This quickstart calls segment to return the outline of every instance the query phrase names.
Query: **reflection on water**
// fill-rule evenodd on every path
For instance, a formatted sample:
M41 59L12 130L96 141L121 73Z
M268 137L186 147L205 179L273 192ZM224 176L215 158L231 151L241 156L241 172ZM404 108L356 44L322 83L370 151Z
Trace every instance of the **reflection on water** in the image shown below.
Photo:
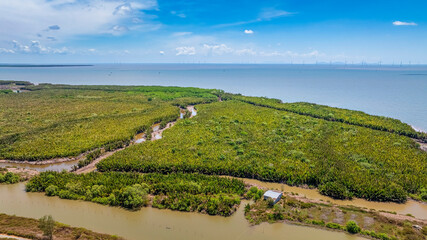
M192 112L191 113L191 117L198 115L197 114L197 112L195 108L193 107L195 106L191 106L191 105L187 107L188 111Z
M145 133L143 132L138 134L133 138L135 139L135 143L141 143L146 141Z
M13 167L30 169L40 171L38 172L51 171L60 171L64 170L69 171L71 170L73 166L78 164L79 160L72 160L74 161L69 161L60 163L48 164L38 164L18 163L0 163L0 167Z
M416 217L422 219L427 219L427 204L419 202L412 200L408 200L405 204L378 202L368 201L363 199L343 200L336 200L326 196L322 195L315 189L306 189L299 187L295 187L284 184L276 183L264 182L252 179L243 179L245 182L257 185L265 188L282 190L286 192L292 192L297 193L301 195L305 195L308 199L317 199L331 202L332 203L340 205L351 205L371 209L387 211L394 212L401 214L411 214Z
M143 208L142 210L133 212L118 208L87 202L60 199L56 197L47 197L40 193L24 193L24 183L12 185L0 185L0 212L7 214L35 218L39 218L44 215L51 214L55 220L74 226L82 227L99 232L118 235L128 239L174 239L178 240L199 239L211 240L224 239L235 239L256 240L265 238L295 240L317 239L322 240L357 240L362 238L339 232L335 232L281 223L271 224L265 223L251 228L243 216L243 206L231 217L210 216L197 213L188 213L150 208Z

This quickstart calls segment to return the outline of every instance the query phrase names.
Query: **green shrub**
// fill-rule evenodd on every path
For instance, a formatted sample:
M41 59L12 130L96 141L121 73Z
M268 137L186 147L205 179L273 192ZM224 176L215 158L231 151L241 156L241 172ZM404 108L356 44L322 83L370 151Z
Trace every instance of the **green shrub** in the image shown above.
M361 230L361 229L357 224L356 222L352 221L348 221L346 225L346 230L350 233L355 234L360 232Z
M322 226L325 226L325 222L322 220L313 220L312 219L311 224Z
M57 191L58 193L58 187L54 185L51 185L47 187L45 191L46 191L46 195L49 196L54 196L58 194Z
M0 173L0 183L12 184L17 183L21 180L20 179L19 175L11 172L7 172L4 174Z
M55 227L55 222L51 215L47 216L45 216L39 219L39 226L38 226L42 231L44 236L48 238L46 239L53 239L53 235Z
M340 199L351 199L352 197L352 195L344 185L338 182L326 182L328 183L319 186L319 192L325 195L329 196L333 198Z
M133 210L148 205L148 194L154 195L153 207L164 208L181 211L194 211L205 212L212 215L230 216L234 211L236 206L240 204L240 198L246 191L244 182L239 180L199 174L168 174L166 175L157 173L145 174L112 172L104 173L95 172L86 174L77 175L72 173L62 172L43 172L30 180L26 186L26 190L30 192L46 192L46 195L55 195L65 199L72 199L90 201L102 204L114 206L119 206Z
M339 224L331 222L327 223L326 226L327 228L336 229L343 229L343 227Z

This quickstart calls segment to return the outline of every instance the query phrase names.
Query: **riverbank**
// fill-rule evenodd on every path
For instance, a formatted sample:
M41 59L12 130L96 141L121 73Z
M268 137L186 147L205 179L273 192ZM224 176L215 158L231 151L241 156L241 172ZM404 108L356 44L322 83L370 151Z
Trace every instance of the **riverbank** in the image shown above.
M197 213L173 211L168 209L144 208L138 211L130 211L120 208L107 206L91 202L66 200L55 197L47 197L42 193L25 193L25 183L10 185L0 185L0 211L7 214L35 218L48 214L53 216L55 220L74 226L81 227L95 231L110 234L116 234L130 240L140 240L142 235L146 239L165 239L186 240L196 238L202 240L234 239L257 240L267 238L281 239L285 235L287 239L298 240L314 239L319 240L361 240L366 238L354 236L340 232L334 232L318 229L288 224L262 224L252 227L243 216L244 206L249 201L243 201L235 213L231 217L212 216Z
M0 238L23 239L35 239L39 240L43 239L43 233L38 227L38 220L34 219L8 215L0 213ZM53 234L54 239L70 240L79 239L94 239L117 240L122 240L123 238L106 234L102 234L98 233L82 228L77 228L68 226L60 223L56 223Z
M138 209L142 207L164 208L186 212L197 212L212 215L230 216L235 212L240 202L249 199L254 199L256 203L245 206L245 215L251 224L258 224L262 222L275 222L285 220L289 223L302 224L309 226L329 228L336 230L347 230L346 225L349 221L354 221L357 225L362 227L360 233L375 238L384 240L401 239L419 239L427 229L427 220L418 219L410 215L404 215L351 206L344 206L307 198L293 193L285 192L282 198L274 207L261 198L265 190L245 184L242 180L226 177L219 177L196 174L171 174L167 175L150 173L145 174L108 172L104 173L93 173L83 176L79 176L65 172L61 173L44 173L32 179L27 185L27 191L42 191L48 196L58 196L64 199L84 200L114 206L118 206L130 209ZM129 199L120 193L131 194ZM141 192L136 195L132 195L133 192Z
M282 183L265 182L254 179L244 178L237 178L252 186L265 190L269 189L273 189L285 192L285 193L313 200L314 201L318 201L325 204L333 204L341 206L353 206L368 210L373 209L377 211L390 212L396 213L402 215L406 215L408 214L414 216L419 219L427 220L427 202L409 199L404 203L382 202L370 201L364 200L366 199L355 198L351 200L341 200L332 198L319 193L318 189L305 187L292 186Z
M326 203L319 201L315 201L297 195L285 194L276 204L261 199L251 204L245 205L245 216L251 224L255 225L264 222L274 223L279 222L284 222L304 225L319 228L341 231L345 231L353 234L385 240L398 239L425 239L427 235L427 220L421 220L413 217L364 209L351 206L341 206L334 204Z

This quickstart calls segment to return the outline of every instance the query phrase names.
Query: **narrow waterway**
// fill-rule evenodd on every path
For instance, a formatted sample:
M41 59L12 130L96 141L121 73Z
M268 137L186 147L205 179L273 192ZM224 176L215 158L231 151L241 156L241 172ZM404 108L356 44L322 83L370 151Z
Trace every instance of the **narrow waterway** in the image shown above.
M25 163L5 162L0 162L0 167L12 167L23 168L27 169L36 170L40 172L51 171L60 171L64 170L69 171L71 170L73 166L78 164L79 160L75 160L71 161L68 161L59 163L43 164L33 164Z
M71 171L73 166L77 165L80 159L69 161L63 162L43 164L36 164L13 162L0 162L0 167L10 167L23 168L27 169L36 170L40 172L51 171L64 171L62 170ZM167 124L162 130L159 123L152 125L152 133L151 140L157 140L162 138L163 131L173 126L176 121ZM147 141L145 132L135 135L133 143L139 144ZM190 118L197 115L196 109L191 104L187 108L188 111L191 112ZM180 115L181 120L185 114L185 110L181 108Z
M285 184L278 183L264 182L252 179L242 178L245 182L269 189L275 189L280 190L291 193L297 193L301 195L305 196L310 199L316 199L330 202L334 204L341 205L351 205L364 208L371 209L393 212L405 215L406 214L410 214L420 219L427 219L427 204L419 202L412 200L408 200L406 203L402 204L387 202L375 202L357 198L352 200L338 200L322 195L315 189L307 189L299 187L290 186Z
M55 220L73 226L82 227L99 232L118 235L130 240L151 239L173 239L177 240L198 239L212 240L223 239L234 239L255 240L267 238L276 239L299 240L313 239L322 240L358 240L363 238L340 232L335 232L319 229L282 223L270 224L266 223L256 226L250 226L243 215L243 202L237 212L231 217L210 216L197 213L188 213L150 208L144 208L138 211L129 211L119 208L106 206L89 202L59 199L58 197L47 197L40 193L25 193L25 183L10 185L0 185L0 212L12 215L35 218L49 214L53 216Z

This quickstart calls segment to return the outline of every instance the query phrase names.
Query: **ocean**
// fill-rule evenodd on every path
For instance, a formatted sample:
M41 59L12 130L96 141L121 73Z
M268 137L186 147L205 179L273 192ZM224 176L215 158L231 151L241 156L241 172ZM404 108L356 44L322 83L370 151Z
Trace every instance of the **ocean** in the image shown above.
M411 125L418 130L427 131L427 66L414 65L410 66L334 65L275 65L203 64L97 64L92 66L54 67L0 67L0 80L22 80L37 83L46 83L82 85L142 85L185 86L220 89L230 92L253 96L263 96L280 99L285 102L294 102L303 101L356 110L360 110L370 114L379 115L396 118Z

